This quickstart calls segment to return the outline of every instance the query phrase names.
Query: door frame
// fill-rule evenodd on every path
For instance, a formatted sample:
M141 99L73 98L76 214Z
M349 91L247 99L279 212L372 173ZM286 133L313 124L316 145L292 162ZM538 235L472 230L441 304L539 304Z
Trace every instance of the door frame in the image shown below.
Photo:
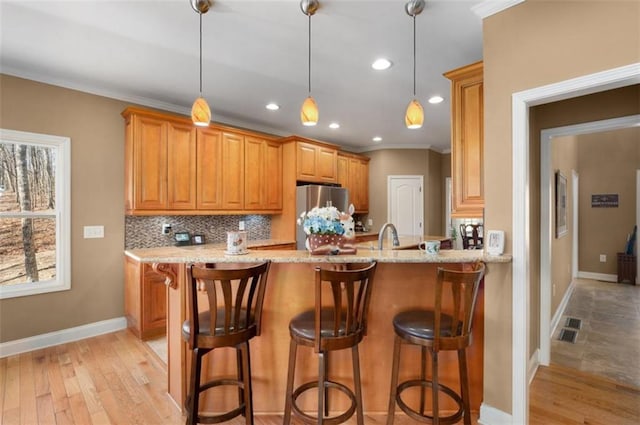
M531 259L529 226L531 212L529 206L530 149L529 118L529 108L533 106L640 83L640 62L514 93L512 99L512 254L512 339L511 343L512 353L511 388L512 392L511 421L519 424L528 423L529 398L528 389L528 373L530 330L528 324L530 316Z

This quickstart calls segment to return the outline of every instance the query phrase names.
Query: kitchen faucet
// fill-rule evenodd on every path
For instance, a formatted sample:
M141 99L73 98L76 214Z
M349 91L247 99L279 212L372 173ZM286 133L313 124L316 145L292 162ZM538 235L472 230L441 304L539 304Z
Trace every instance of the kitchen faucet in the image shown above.
M378 241L378 250L382 250L383 246L383 242L384 234L386 229L389 228L391 229L393 240L393 246L396 247L400 245L399 241L398 236L397 230L393 224L389 222L386 222L381 228L379 232Z

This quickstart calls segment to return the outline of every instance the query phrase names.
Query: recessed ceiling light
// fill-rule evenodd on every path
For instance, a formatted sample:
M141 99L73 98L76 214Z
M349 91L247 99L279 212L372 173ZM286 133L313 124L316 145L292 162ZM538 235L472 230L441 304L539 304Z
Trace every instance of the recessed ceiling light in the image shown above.
M382 141L382 137L378 136L376 136L371 139L375 142L379 142Z
M429 98L428 102L432 104L436 104L440 103L444 100L443 97L439 96L440 95L436 95Z
M376 59L372 64L371 67L376 70L385 70L392 66L392 62L385 58L378 58L380 59Z
M339 123L335 122L333 122L329 124L329 127L332 129L336 129L340 128L340 127Z
M265 106L266 108L266 109L274 111L279 109L280 108L278 104L274 103L270 103Z

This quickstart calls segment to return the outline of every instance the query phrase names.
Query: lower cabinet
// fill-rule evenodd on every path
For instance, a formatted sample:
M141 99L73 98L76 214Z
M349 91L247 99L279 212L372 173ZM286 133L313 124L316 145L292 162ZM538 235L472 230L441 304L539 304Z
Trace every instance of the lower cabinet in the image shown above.
M125 256L125 314L128 326L135 335L142 339L146 339L166 333L167 303L167 287L164 282L164 277L153 270L150 264L143 264ZM177 265L171 265L173 271L177 274Z

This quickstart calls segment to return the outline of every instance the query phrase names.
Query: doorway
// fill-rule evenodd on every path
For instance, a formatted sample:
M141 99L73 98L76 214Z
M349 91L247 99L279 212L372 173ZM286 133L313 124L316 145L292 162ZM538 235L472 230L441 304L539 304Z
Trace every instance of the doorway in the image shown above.
M551 146L553 138L601 132L627 128L637 125L640 121L640 114L631 116L555 128L542 130L541 135L541 169L540 178L541 196L540 211L541 223L540 244L541 248L540 257L540 348L538 362L543 365L549 365L550 359L550 344L553 333L560 320L562 311L571 294L571 286L567 291L565 297L552 318L551 314L552 280L552 267L551 245L553 240L552 231L552 188L554 175L551 165ZM574 186L573 193L574 226L573 230L572 277L576 277L578 273L578 233L577 226L578 204L577 200L578 182L578 175L574 172L572 177Z
M422 235L424 218L423 176L417 175L388 175L388 221L394 224L399 235Z
M511 278L512 284L512 355L511 386L512 390L511 423L528 423L529 346L530 292L531 287L530 212L526 207L523 214L522 205L529 205L530 155L529 108L536 105L636 84L640 79L640 65L632 64L519 92L512 94L512 212L512 253L513 257Z

